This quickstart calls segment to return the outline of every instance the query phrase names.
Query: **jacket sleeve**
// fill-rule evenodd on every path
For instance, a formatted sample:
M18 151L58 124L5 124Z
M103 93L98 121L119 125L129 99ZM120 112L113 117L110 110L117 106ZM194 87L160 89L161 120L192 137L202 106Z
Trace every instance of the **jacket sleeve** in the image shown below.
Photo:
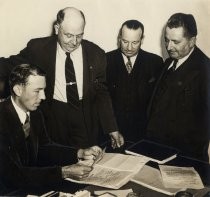
M112 105L111 98L109 94L106 79L106 68L107 64L106 57L104 52L102 52L97 56L98 58L98 65L97 69L96 78L94 82L95 84L95 88L97 96L96 95L97 100L96 98L97 109L100 121L103 129L105 133L108 133L119 130L118 129L118 128L114 114Z
M6 125L6 121L0 116L0 156L1 160L0 165L0 178L3 183L8 187L11 188L30 187L34 187L52 184L61 181L62 178L61 173L61 168L57 166L47 167L39 167L33 166L27 167L23 165L17 152L11 142L11 138L10 133L13 131L8 131L8 127Z

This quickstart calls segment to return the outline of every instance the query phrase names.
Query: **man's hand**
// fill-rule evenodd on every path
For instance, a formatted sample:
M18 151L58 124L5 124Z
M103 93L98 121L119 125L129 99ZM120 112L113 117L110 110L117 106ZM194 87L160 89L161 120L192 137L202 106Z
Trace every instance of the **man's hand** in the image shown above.
M98 158L102 153L102 149L100 147L96 146L92 146L92 147L85 149L79 149L77 154L78 158L78 159L87 160L94 160Z
M62 178L72 178L78 180L88 177L89 174L93 168L89 166L82 165L78 163L76 164L75 164L67 166L62 167Z
M111 138L111 145L113 149L118 148L124 145L124 139L122 135L119 131L117 131L113 132L109 133L109 134Z

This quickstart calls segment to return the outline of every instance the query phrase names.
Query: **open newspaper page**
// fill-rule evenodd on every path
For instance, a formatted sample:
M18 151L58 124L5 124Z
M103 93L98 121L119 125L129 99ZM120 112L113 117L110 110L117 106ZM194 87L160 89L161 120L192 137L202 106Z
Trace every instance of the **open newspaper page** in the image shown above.
M147 157L141 156L143 157L128 155L112 153L105 153L102 159L97 163L93 165L93 169L88 177L80 180L76 180L68 178L67 180L74 182L86 184L90 184L109 188L116 189L120 188L122 186L128 182L148 161Z

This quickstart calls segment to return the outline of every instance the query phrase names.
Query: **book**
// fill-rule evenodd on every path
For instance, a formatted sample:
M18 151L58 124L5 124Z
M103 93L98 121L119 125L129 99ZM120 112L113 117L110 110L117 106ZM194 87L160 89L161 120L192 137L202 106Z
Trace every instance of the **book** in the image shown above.
M67 180L78 183L94 185L113 189L118 189L129 181L148 161L148 159L143 156L142 157L115 153L104 153L103 158L98 162L93 164L93 169L90 173L88 177L78 180L77 180L70 178L65 179Z
M145 165L131 180L131 181L136 183L153 190L158 192L163 193L167 195L172 196L178 192L182 190L183 189L177 188L166 188L163 183L160 171L159 170L159 169L154 168L147 165Z
M142 140L132 145L124 151L128 154L134 155L137 156L144 156L149 158L149 160L156 162L160 164L163 164L177 157L178 150L164 145L160 144L147 140Z

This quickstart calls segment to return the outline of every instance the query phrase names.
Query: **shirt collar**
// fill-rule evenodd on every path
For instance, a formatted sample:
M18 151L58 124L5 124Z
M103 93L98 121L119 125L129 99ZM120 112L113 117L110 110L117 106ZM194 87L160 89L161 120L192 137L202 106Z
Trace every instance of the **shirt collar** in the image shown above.
M132 68L134 64L137 57L138 53L134 56L130 57L131 62L132 64ZM125 56L122 52L123 59L126 64L128 60L127 56Z
M78 48L70 53L70 56L73 57L79 55L77 54L81 54L82 50L81 43ZM59 55L66 58L66 53L61 47L59 43L57 43L57 50Z
M24 124L26 119L26 114L29 116L30 116L30 113L29 112L25 113L21 108L17 105L11 95L11 100L13 105L15 109L22 124Z
M182 65L188 58L194 50L195 47L193 47L189 53L187 53L189 54L180 59L178 59L178 61L176 65L176 69ZM172 67L174 61L172 61L172 63L170 65L168 69Z

